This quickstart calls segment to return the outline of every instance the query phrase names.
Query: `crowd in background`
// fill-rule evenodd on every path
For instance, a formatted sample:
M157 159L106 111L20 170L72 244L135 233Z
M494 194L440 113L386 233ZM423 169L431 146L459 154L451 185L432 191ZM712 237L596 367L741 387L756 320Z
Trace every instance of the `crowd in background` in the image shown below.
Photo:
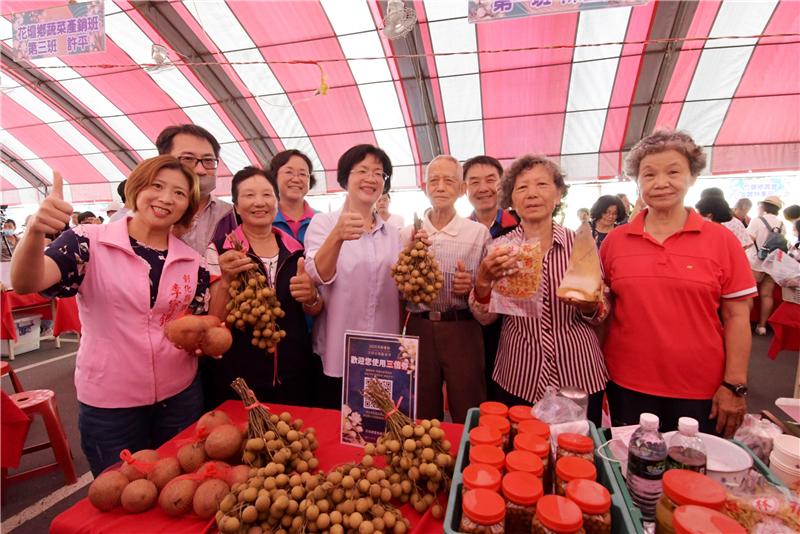
M758 199L759 216L749 221L746 198L729 207L720 190L705 190L695 209L684 207L684 198L705 166L705 154L686 133L661 131L640 140L626 158L626 174L636 181L640 195L633 204L623 195L605 195L578 215L589 227L599 251L605 288L596 299L561 298L555 294L569 265L576 233L555 222L569 188L562 168L550 158L534 154L520 156L506 169L493 157L479 154L463 163L448 155L437 156L425 168L423 189L430 203L418 230L390 213L391 156L375 145L355 145L339 157L335 178L347 195L341 210L318 214L305 199L315 180L312 161L298 149L278 153L264 168L248 167L234 174L231 187L232 205L213 196L221 147L212 134L195 124L165 128L156 141L160 156L139 163L119 191L125 206L109 205L109 223L89 212L77 214L62 197L60 176L54 182L53 191L27 223L24 238L13 243L12 280L15 291L78 297L83 331L75 372L83 449L96 475L116 460L120 449L154 448L223 400L236 397L229 381L242 375L262 401L339 409L341 403L344 332L350 330L419 336L417 416L443 418L446 392L451 419L462 423L468 409L489 398L513 404L535 404L549 387L579 387L589 394L588 416L599 425L605 395L614 424L635 424L642 410L659 414L663 430L674 430L681 415L699 419L701 430L731 436L746 412L747 365L751 347L750 303L759 294L762 312L754 332L764 335L775 282L763 266L765 250L782 249L799 260L800 206L783 207L777 196ZM226 354L200 359L172 345L164 336L164 325L186 313L228 316L227 302L237 276L248 269L261 273L277 295L284 313L277 323L285 333L273 354L258 346L258 337L276 333L233 329L234 345ZM535 314L500 314L491 306L494 286L518 270L515 245L535 240L542 245L541 297ZM428 306L403 301L390 271L404 245L416 238L430 244L444 277L437 298ZM458 216L454 203L465 194L475 211L468 218Z

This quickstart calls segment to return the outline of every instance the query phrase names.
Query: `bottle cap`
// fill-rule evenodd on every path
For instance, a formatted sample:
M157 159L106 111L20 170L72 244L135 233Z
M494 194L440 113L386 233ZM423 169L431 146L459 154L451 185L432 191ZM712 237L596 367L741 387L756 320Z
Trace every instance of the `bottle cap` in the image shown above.
M662 481L664 494L678 506L685 505L696 505L718 510L723 507L726 497L726 491L720 483L709 477L693 471L678 469L670 469L664 473Z
M477 445L470 448L469 457L470 464L476 463L490 465L500 470L504 468L505 455L503 451L500 447L487 445Z
M600 484L594 481L582 479L578 479L568 482L566 489L566 497L576 503L584 513L591 515L604 514L610 510L611 504L611 497L609 491Z
M556 474L562 481L567 482L577 479L596 480L597 474L596 468L594 464L583 458L572 456L565 456L558 460L556 464Z
M521 421L518 425L517 430L518 434L532 433L540 436L545 439L549 439L550 435L550 430L549 425L537 419L529 419Z
M497 428L488 426L478 426L469 431L469 437L470 443L472 446L481 445L487 445L500 446L502 442L502 436L500 432Z
M532 474L520 471L509 473L503 477L502 484L503 495L512 502L524 506L528 506L536 503L543 495L543 485L541 480Z
M659 426L659 420L658 416L650 413L645 412L640 415L640 420L639 424L646 429L651 430L657 430Z
M680 417L678 421L678 428L679 432L688 435L692 436L697 434L699 428L699 424L697 420L693 418L689 417Z
M495 428L500 431L501 435L508 435L511 429L511 424L505 417L496 415L481 415L479 418L479 426L490 426Z
M462 478L464 485L468 490L475 489L485 489L497 492L500 490L502 478L500 471L490 465L480 464L470 464L462 471Z
M491 401L485 401L479 405L479 411L480 415L497 415L502 417L506 417L508 411L508 407L504 404L499 402Z
M509 408L508 413L508 418L514 423L520 423L521 421L533 419L532 408L526 405L517 405Z
M747 530L736 521L720 512L699 506L688 505L676 508L673 515L673 528L677 534L746 534Z
M516 450L506 454L505 464L508 472L512 472L516 471L527 472L539 477L543 476L544 468L541 458L532 452L520 450Z
M576 532L580 530L583 524L583 515L578 505L566 498L556 495L546 495L538 501L536 511L536 517L543 526L558 533L567 533Z
M563 433L558 436L557 441L558 447L568 451L585 454L594 452L594 442L590 437L575 433Z
M506 510L506 506L504 500L498 493L484 489L476 489L468 491L463 497L462 506L463 511L467 517L480 525L488 526L500 523L504 520Z
M514 440L514 449L517 450L532 452L541 458L547 458L550 451L550 441L538 435L531 433L518 433Z

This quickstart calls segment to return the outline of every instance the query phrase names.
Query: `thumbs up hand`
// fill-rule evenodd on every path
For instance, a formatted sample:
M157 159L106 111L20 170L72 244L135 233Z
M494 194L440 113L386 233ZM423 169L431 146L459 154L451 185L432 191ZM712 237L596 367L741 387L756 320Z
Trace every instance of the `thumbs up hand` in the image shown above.
M456 271L453 278L453 294L459 296L465 296L469 294L472 289L473 284L472 279L472 275L468 272L466 270L463 260L458 260L457 263Z
M362 215L352 210L350 204L350 199L348 195L342 208L339 219L333 231L336 233L338 239L342 241L357 240L363 235L365 226L365 221Z
M39 209L31 219L25 231L42 235L49 234L58 234L69 224L73 210L72 206L67 202L63 200L63 180L59 172L54 171L53 180L53 186L50 193L42 202Z
M290 293L295 300L305 305L312 306L318 299L318 294L315 286L311 278L305 270L305 261L302 256L297 263L297 274L290 279Z

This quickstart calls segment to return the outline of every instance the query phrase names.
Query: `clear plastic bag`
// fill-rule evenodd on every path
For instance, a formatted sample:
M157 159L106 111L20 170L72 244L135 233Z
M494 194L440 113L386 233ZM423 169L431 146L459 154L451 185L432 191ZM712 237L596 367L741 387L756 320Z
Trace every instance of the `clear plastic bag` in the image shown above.
M800 532L800 498L785 488L776 488L757 472L751 471L741 485L729 492L722 511L745 527L750 534L786 534Z
M496 281L493 287L491 301L489 307L490 312L508 315L540 318L542 313L542 285L543 255L539 239L523 240L511 234L507 237L498 238L488 251L490 252L498 247L507 247L510 254L517 258L517 271Z
M775 250L768 255L761 265L761 270L771 276L777 284L783 287L796 287L800 286L800 263L786 253L780 250Z
M755 455L764 463L769 463L769 457L773 447L773 439L783 433L780 428L768 420L759 418L750 414L746 414L742 423L735 433L734 438L742 443L752 450Z
M560 396L555 388L548 387L545 392L544 396L533 406L533 413L536 418L550 425L585 420L585 415L581 406L567 398Z

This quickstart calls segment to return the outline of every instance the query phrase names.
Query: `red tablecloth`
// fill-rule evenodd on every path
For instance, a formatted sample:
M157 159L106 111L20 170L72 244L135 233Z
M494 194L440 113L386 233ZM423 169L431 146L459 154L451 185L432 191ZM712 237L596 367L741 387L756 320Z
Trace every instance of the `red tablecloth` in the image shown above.
M781 350L800 351L800 304L784 301L777 308L770 317L768 321L774 332L774 336L770 344L768 351L768 356L774 360Z
M55 518L50 527L51 534L97 533L134 534L148 533L195 534L204 533L210 523L191 515L178 518L172 518L163 513L158 506L142 514L126 514L121 510L103 513L94 508L86 498ZM347 446L339 444L339 432L340 424L338 411L275 405L270 405L271 410L276 413L287 411L303 420L306 426L315 427L319 445L316 454L320 461L320 469L327 470L339 464L352 461L361 455L361 450L356 447ZM443 532L442 522L434 519L429 512L422 517L407 504L400 508L413 525L412 532L419 534ZM227 401L218 408L229 414L235 422L246 421L245 409L240 401ZM194 424L159 449L162 456L176 455L177 450L176 441L194 434ZM453 445L453 454L462 436L463 426L454 424L442 424L447 436ZM440 501L446 506L446 495Z
M31 422L30 418L17 406L5 391L0 391L0 416L2 420L0 427L2 441L0 444L0 467L4 468L14 468L18 467L25 441Z
M20 295L12 291L2 291L0 306L0 339L7 339L16 340L17 336L12 313L19 308L26 308L32 313L41 314L44 320L53 320L51 301L37 294ZM54 328L54 335L57 336L64 332L74 331L80 333L81 326L75 297L56 299L56 310Z

